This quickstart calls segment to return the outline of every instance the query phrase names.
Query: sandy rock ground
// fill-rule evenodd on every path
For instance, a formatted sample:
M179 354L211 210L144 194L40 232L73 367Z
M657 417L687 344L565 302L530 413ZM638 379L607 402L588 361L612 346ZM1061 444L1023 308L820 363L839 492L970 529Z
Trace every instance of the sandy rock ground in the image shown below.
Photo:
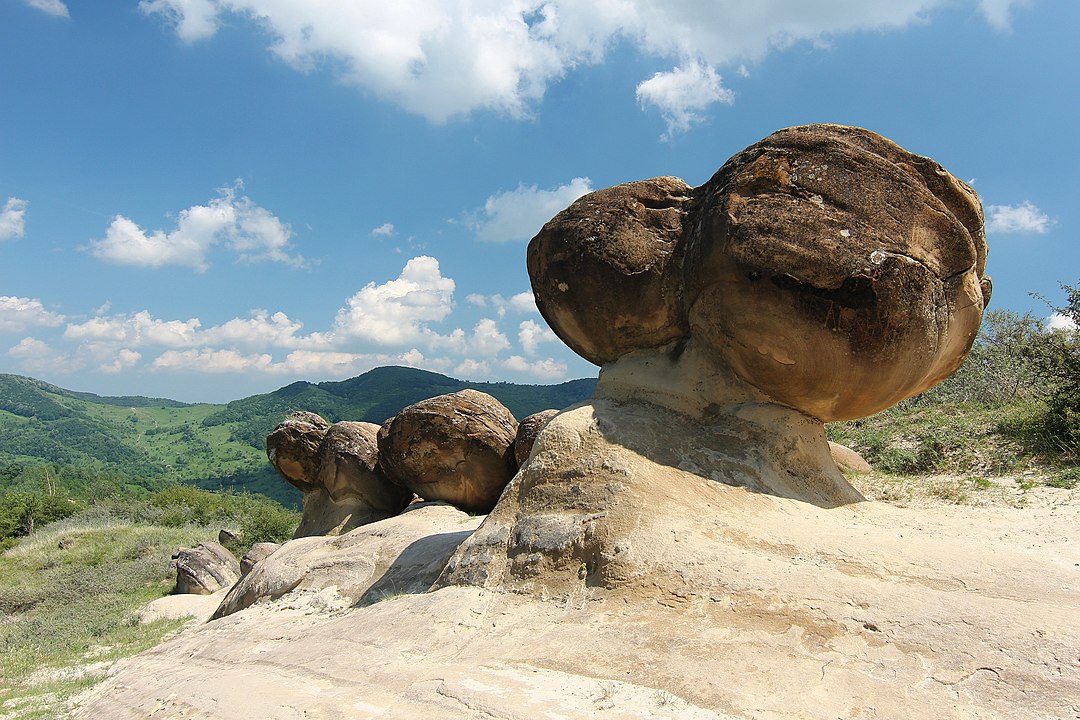
M945 504L932 493L905 508L874 501L827 510L735 488L722 488L728 511L695 534L673 526L667 547L672 566L657 569L650 581L621 591L587 587L555 598L459 586L389 598L367 606L330 610L281 598L190 629L141 655L117 664L109 678L79 698L75 718L508 718L1080 718L1080 502L1069 491L1039 488L1021 508L1005 501L988 507Z

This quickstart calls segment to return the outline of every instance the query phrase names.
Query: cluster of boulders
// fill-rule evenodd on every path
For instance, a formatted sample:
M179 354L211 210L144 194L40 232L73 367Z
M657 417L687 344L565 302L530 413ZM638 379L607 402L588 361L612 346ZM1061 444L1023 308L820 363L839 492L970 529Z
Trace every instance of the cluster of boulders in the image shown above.
M295 412L267 437L267 457L286 480L304 493L304 515L295 536L332 535L397 514L414 499L446 502L472 514L488 513L529 452L537 433L556 411L550 410L524 419L520 424L505 406L489 394L469 389L416 402L382 424L344 421L331 424L315 413Z
M343 421L331 424L315 412L294 411L267 436L267 454L271 463L288 482L304 493L303 516L293 537L334 536L401 513L411 502L442 501L474 515L489 512L512 477L528 457L538 433L558 411L551 409L528 416L519 423L505 406L489 394L469 389L424 400L409 406L383 424ZM176 593L211 594L230 587L249 573L253 566L280 548L276 543L256 543L239 562L221 543L203 543L194 548L180 548L173 558L177 571Z

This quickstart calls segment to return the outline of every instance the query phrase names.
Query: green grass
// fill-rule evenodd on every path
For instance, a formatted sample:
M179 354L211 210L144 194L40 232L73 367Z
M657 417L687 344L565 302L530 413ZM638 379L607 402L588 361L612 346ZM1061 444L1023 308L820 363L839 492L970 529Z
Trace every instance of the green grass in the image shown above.
M1019 403L1007 406L987 407L972 403L920 404L909 402L867 418L827 425L829 439L855 449L879 472L900 475L948 473L996 476L1014 473L1045 464L1048 458L1041 445L1029 435L1038 431L1031 426L1032 418L1038 417L1038 408L1032 403Z
M88 512L46 527L0 555L0 711L5 720L61 717L69 698L101 677L101 667L94 665L147 650L184 623L177 621L165 621L138 626L135 612L149 601L171 592L175 579L168 564L176 548L212 539L217 529L193 526L174 528L138 525L101 513Z

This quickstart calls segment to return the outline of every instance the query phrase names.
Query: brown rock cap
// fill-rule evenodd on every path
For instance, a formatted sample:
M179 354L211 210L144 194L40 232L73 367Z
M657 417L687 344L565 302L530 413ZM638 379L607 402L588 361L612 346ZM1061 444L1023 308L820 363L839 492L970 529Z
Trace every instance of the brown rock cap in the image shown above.
M911 153L871 131L838 125L811 125L781 130L732 157L703 187L691 189L674 177L623 184L582 197L544 226L528 247L528 265L538 308L561 339L585 358L603 366L636 351L653 350L677 357L687 343L772 400L826 421L864 417L929 388L958 368L975 337L992 286L985 274L986 247L981 204L975 191L932 160Z

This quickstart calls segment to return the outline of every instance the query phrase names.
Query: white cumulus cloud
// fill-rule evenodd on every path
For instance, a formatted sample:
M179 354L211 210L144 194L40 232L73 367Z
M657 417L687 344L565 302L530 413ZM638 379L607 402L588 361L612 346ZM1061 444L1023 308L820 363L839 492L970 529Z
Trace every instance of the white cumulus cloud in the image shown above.
M523 357L515 355L510 357L501 364L504 368L511 371L530 375L547 381L564 379L566 377L567 367L565 363L549 358L541 360L530 361Z
M200 345L236 345L266 347L291 348L312 344L312 338L299 335L304 323L292 320L283 312L270 313L262 309L253 311L248 318L234 318L199 333L197 340Z
M105 238L90 242L91 252L98 258L118 264L157 268L168 265L188 266L202 272L209 268L208 256L213 246L224 245L244 261L276 261L299 267L306 263L301 256L290 254L291 228L267 210L257 205L247 196L237 197L236 190L243 186L238 182L234 187L221 189L218 196L204 205L195 205L180 211L175 229L167 232L163 230L147 232L130 219L121 215L116 216L106 231Z
M34 8L56 17L61 17L66 18L70 17L68 8L62 0L26 0L27 5Z
M392 237L395 229L392 223L387 222L375 228L371 231L371 235L377 237Z
M100 371L107 374L118 374L134 367L142 357L141 353L126 348L120 350L116 355L115 359L111 362L100 366Z
M441 321L448 317L453 309L454 279L442 276L438 260L428 256L419 256L409 259L398 278L382 284L371 282L347 300L346 306L338 311L331 333L337 338L356 338L368 340L380 345L405 345L415 343L431 332L427 324Z
M490 376L491 372L490 364L486 361L467 358L458 364L453 370L455 377L468 380L484 379Z
M500 319L505 317L508 311L519 314L538 313L532 292L526 291L506 298L500 294L486 295L475 293L471 293L466 296L466 301L471 304L483 309L492 308Z
M542 325L531 320L526 320L520 323L519 328L518 337L519 343L526 355L536 355L539 345L544 343L559 342L558 337L546 325Z
M54 327L63 324L65 320L64 316L47 310L38 299L10 296L0 296L0 331L11 332L21 332L31 327L40 326Z
M497 324L494 320L485 318L480 320L476 325L467 343L467 350L472 354L483 356L495 356L500 352L510 348L510 343L506 335L499 330Z
M13 197L9 197L0 211L0 241L23 237L25 233L25 220L27 201Z
M155 370L192 371L212 373L268 372L273 364L273 357L269 354L252 354L246 355L234 350L204 349L174 350L167 351L156 358L150 366Z
M703 111L717 102L733 104L734 94L722 86L722 79L713 68L698 62L691 62L668 72L659 72L637 86L636 97L643 106L653 106L659 110L666 123L667 130L661 138L669 141L677 134L687 131L692 125L704 120Z
M645 107L659 109L668 124L668 134L690 126L713 103L730 101L730 92L722 86L717 70L729 66L733 71L801 41L824 47L832 37L854 32L889 30L932 19L931 11L958 0L831 0L825 4L787 0L682 0L660 3L650 0L412 0L405 2L356 0L140 0L142 12L162 18L187 43L213 37L227 15L230 22L253 23L270 38L270 52L302 72L323 67L340 74L342 79L436 123L484 109L520 118L529 117L549 86L581 67L606 61L612 47L626 48L679 69L644 79L637 92ZM977 7L991 26L1006 27L1011 13L1026 0L960 0Z
M471 224L479 240L496 242L515 241L529 241L548 220L571 203L592 190L590 178L576 177L568 183L549 190L543 190L534 185L519 184L516 190L497 193L487 199L483 208L476 215Z
M108 343L121 344L130 348L148 345L153 345L178 348L195 346L198 341L198 331L201 326L200 320L196 318L185 320L162 320L155 318L147 311L142 311L129 315L99 316L80 323L71 323L65 329L63 337L68 340L77 342Z
M986 209L986 231L991 234L1022 233L1044 234L1049 231L1050 227L1053 223L1050 217L1029 201L1025 201L1017 205L989 205Z
M77 369L78 364L68 355L54 349L44 342L32 337L26 337L7 351L6 355L16 360L24 371L32 373L53 372L66 372Z
M1072 318L1066 315L1059 313L1054 313L1045 319L1044 324L1048 330L1055 331L1076 332L1078 328L1076 321Z

